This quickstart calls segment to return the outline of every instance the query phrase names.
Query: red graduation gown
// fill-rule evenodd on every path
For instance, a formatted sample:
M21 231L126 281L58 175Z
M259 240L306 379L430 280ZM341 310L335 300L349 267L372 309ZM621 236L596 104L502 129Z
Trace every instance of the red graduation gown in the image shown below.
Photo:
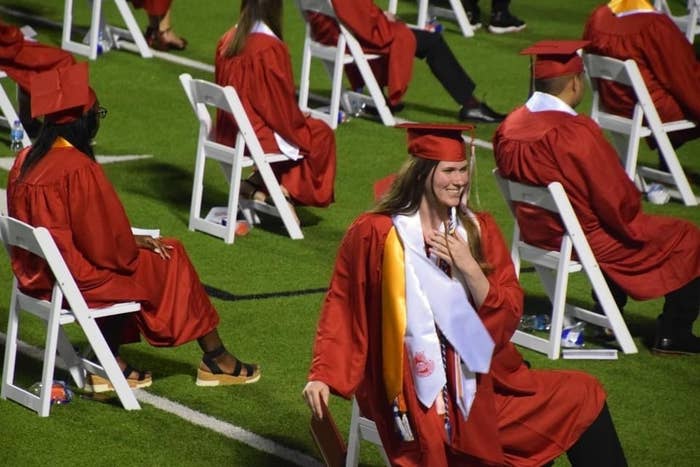
M679 29L667 15L660 13L641 13L631 14L620 17L615 16L607 5L602 5L593 11L585 27L583 38L591 41L585 51L624 60L631 58L636 62L662 122L686 119L700 123L700 63L697 59L693 47ZM613 112L622 115L631 115L633 107L636 101L630 89L615 83L603 82L601 86L601 98L605 106ZM670 136L677 142L681 142L677 133ZM695 138L700 135L700 131L695 130L693 134ZM694 137L686 134L685 140Z
M615 150L607 141L596 123L586 116L555 111L531 112L524 106L515 110L499 127L494 137L494 151L497 165L504 177L518 181L543 186L553 181L560 181L566 191L601 270L634 299L641 300L660 297L681 287L700 275L700 229L686 221L668 217L647 215L642 212L641 196L622 168ZM536 208L519 206L517 212L524 239L544 248L558 249L562 228L555 217Z
M285 44L277 38L260 33L253 33L248 36L243 51L235 57L227 58L223 54L236 33L234 27L223 35L218 44L215 61L215 82L222 86L232 85L238 93L250 121L264 151L271 153L280 152L274 136L275 131L288 142L298 147L304 158L298 161L272 164L272 168L280 182L288 191L293 200L299 204L322 207L328 206L334 199L334 185L336 165L336 151L333 131L321 120L304 116L297 104L289 51ZM215 130L217 141L229 145L234 145L237 128L233 119L229 114L218 112Z
M146 11L149 16L164 16L168 11L173 0L131 0L131 1L135 8L142 8Z
M324 302L315 340L312 363L308 379L326 382L335 394L348 398L354 394L363 413L376 422L385 449L394 466L500 465L539 466L556 457L571 446L599 414L605 399L603 390L595 379L585 374L571 371L531 371L523 363L522 358L510 340L522 313L523 295L511 262L508 249L492 217L485 214L478 215L486 259L495 269L488 277L491 289L478 312L496 344L490 373L478 376L476 397L466 422L455 407L452 389L455 376L450 367L447 376L451 393L450 413L453 429L452 439L447 441L442 419L434 408L426 409L417 399L408 360L404 351L403 392L415 441L403 443L395 433L391 408L387 400L382 376L381 299L382 256L385 239L392 226L391 217L377 214L366 214L359 217L349 229L340 247L329 290Z
M0 23L0 70L4 71L10 78L18 84L23 91L29 93L31 77L35 74L55 68L65 67L75 63L73 56L59 48L30 41L25 41L22 32L15 26Z
M183 247L177 240L167 238L166 243L173 246L170 260L164 260L152 251L137 248L124 209L100 165L73 147L55 147L20 180L19 170L28 150L21 152L11 170L8 183L8 207L10 215L31 225L47 227L88 304L92 308L123 301L140 301L142 306L140 312L130 315L138 329L150 344L157 346L174 346L188 342L204 335L216 328L219 319ZM15 251L12 255L12 267L22 290L30 295L48 298L53 284L51 274L45 262L23 251ZM139 335L124 336L124 342L137 340Z
M415 36L403 22L389 20L381 9L376 6L372 0L332 0L336 16L353 34L367 53L375 53L385 55L382 59L370 61L370 64L380 85L388 87L390 104L395 105L400 102L407 89L411 79L416 46ZM329 45L336 45L340 29L333 19L321 14L311 14L310 21L313 37L320 42ZM347 70L353 88L359 88L364 85L357 69L350 66Z

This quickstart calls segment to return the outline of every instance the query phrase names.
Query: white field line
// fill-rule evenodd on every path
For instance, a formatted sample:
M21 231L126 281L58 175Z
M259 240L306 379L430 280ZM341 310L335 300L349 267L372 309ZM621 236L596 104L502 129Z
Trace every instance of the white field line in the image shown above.
M208 429L228 438L242 443L255 449L275 456L303 467L322 467L323 463L312 457L299 451L289 448L237 426L197 411L169 399L152 394L144 390L138 390L133 391L140 402L150 404L158 409L177 416L191 423ZM43 360L43 350L19 340L18 345L18 352L37 360ZM61 358L57 355L56 366L65 370L65 364ZM0 343L6 345L6 335L0 331Z

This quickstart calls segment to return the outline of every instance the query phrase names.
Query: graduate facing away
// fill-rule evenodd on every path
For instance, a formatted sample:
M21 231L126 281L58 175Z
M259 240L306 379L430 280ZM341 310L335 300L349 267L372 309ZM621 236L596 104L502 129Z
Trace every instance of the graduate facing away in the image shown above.
M510 259L509 250L492 216L470 209L468 199L474 158L460 135L469 126L438 124L406 124L410 157L377 207L355 220L343 239L319 320L308 381L302 395L316 418L323 417L322 406L332 393L345 398L355 397L362 413L376 423L385 450L393 465L412 466L502 465L541 466L566 452L573 465L625 466L626 461L606 405L604 390L595 378L577 371L531 371L510 340L523 312L523 295Z
M177 346L196 339L204 354L197 370L196 385L209 386L253 383L261 377L258 365L243 363L226 350L218 333L219 315L212 305L182 244L175 239L133 235L129 220L115 190L94 157L92 143L107 112L100 104L89 85L87 63L81 63L35 75L31 80L32 117L43 117L43 126L34 144L19 153L9 175L8 186L8 208L10 216L35 227L44 227L49 230L88 306L97 308L120 302L139 301L142 310L132 314L107 317L98 323L130 386L136 388L151 386L152 373L135 369L120 357L120 345L138 341L142 335L153 346ZM26 251L18 250L11 254L12 269L23 292L34 297L50 298L54 280L46 262ZM88 375L89 390L100 392L112 390L111 383L97 375Z

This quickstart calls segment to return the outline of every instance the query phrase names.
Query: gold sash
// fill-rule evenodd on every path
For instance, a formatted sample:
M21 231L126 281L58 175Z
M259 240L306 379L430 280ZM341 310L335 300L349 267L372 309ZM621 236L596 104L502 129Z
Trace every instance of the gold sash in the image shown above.
M402 393L403 352L406 323L406 307L404 250L395 228L392 227L385 241L382 268L382 333L383 375L388 401L392 402Z

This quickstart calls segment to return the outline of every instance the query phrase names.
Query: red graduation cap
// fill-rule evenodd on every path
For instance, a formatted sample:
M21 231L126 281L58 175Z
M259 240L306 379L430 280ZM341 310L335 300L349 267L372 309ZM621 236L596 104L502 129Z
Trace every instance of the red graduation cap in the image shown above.
M547 79L561 76L577 74L584 71L583 62L577 51L587 45L591 41L577 40L544 40L536 43L520 52L521 55L535 55L536 58L532 67L532 71L533 79Z
M427 123L403 123L395 126L399 128L405 128L407 132L408 151L411 155L425 159L453 162L466 161L466 146L461 132L474 130L475 126L467 124Z
M19 52L23 46L24 38L22 33L18 27L0 22L0 58L5 59L13 59Z
M71 66L53 69L37 74L32 77L30 85L31 101L31 114L33 118L45 116L46 120L59 124L68 123L79 118L96 103L96 97L94 92L89 86L88 65L85 61Z

